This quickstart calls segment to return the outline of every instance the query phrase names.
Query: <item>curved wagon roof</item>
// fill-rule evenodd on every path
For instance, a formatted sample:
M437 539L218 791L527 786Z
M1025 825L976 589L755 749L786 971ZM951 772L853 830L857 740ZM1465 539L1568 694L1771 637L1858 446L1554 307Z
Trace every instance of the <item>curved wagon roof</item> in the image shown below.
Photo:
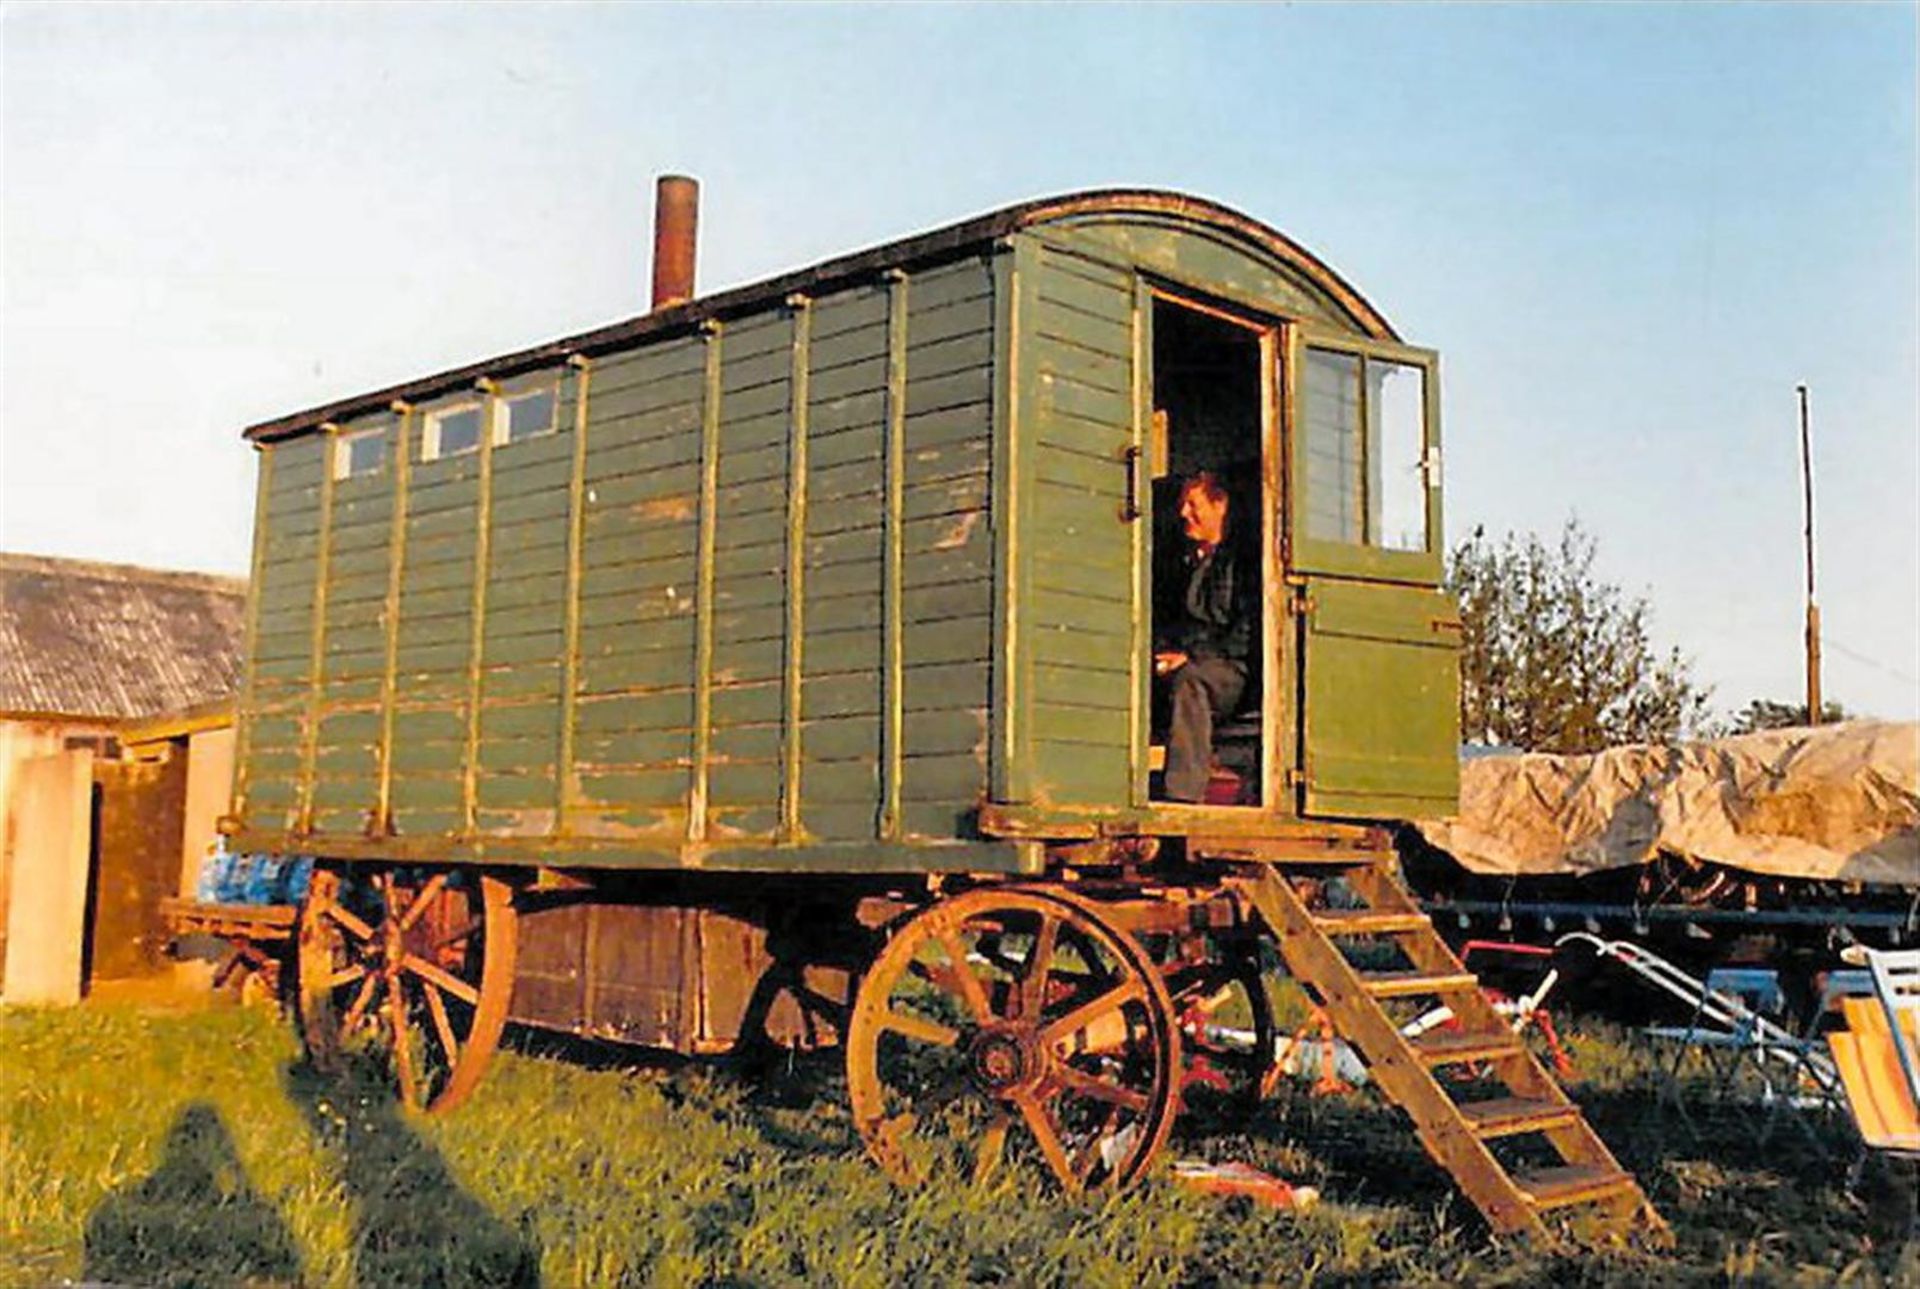
M1155 189L1098 189L1031 200L929 231L582 333L260 423L246 429L245 438L259 442L289 438L330 422L383 409L396 400L419 401L466 386L483 377L499 378L564 361L575 355L592 356L760 308L794 293L829 290L889 269L948 259L986 243L1038 225L1092 219L1136 219L1148 223L1170 223L1198 229L1300 275L1350 318L1359 330L1377 339L1399 339L1385 317L1329 265L1271 226L1206 198Z

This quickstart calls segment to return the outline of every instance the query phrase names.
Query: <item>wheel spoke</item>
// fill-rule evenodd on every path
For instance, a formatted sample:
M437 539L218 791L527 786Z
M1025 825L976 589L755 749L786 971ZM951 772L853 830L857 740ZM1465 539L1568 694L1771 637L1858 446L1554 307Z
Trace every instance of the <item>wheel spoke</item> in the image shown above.
M369 974L364 977L362 985L341 1022L340 1031L343 1035L352 1033L358 1026L376 997L382 977L373 974Z
M323 911L357 939L368 941L373 938L374 932L370 925L335 900L325 905Z
M327 988L333 989L363 978L367 975L367 969L365 965L360 963L354 963L334 972L327 981Z
M983 985L968 964L965 948L957 932L951 928L941 927L938 933L938 939L956 974L959 992L977 1021L987 1023L994 1019Z
M1045 987L1055 949L1060 919L1050 915L1043 915L1033 943L1029 948L1028 961L1021 979L1019 1013L1021 1020L1030 1022L1036 1021L1041 1015L1045 1002Z
M953 1047L958 1041L958 1031L934 1021L907 1013L902 1013L888 1008L881 1021L883 1027L918 1041L944 1047Z
M439 987L470 1005L477 1005L479 996L477 989L440 967L415 954L407 953L402 960L402 967Z
M1118 985L1072 1010L1043 1029L1041 1035L1042 1042L1049 1047L1060 1045L1085 1028L1095 1019L1128 1003L1146 997L1145 983L1137 977L1129 977Z
M481 929L484 924L481 918L476 917L432 941L427 947L427 952L436 952L441 949L450 947L470 938L473 934Z
M438 873L425 884L414 898L400 920L400 928L403 932L410 929L444 888L447 881L447 873Z
M419 1104L419 1089L416 1085L414 1059L405 990L400 978L396 978L388 990L388 1000L396 1078L399 1083L404 1105L410 1109L417 1109Z
M431 983L426 983L423 988L435 1030L446 1058L447 1067L451 1069L457 1065L460 1053L458 1041L454 1033L441 991Z
M1063 1088L1079 1095L1095 1099L1139 1113L1145 1113L1150 1103L1146 1094L1102 1079L1061 1062L1052 1072L1053 1079Z
M1072 1162L1075 1174L1084 1184L1104 1157L1102 1149L1102 1144L1113 1140L1117 1135L1119 1112L1118 1107L1111 1109L1099 1129L1089 1134Z
M1031 1092L1022 1092L1015 1095L1014 1100L1049 1165L1062 1185L1071 1193L1079 1193L1082 1179L1069 1162L1056 1125L1046 1105Z
M988 1181L997 1169L1004 1153L1005 1142L1012 1120L1010 1114L1003 1109L997 1111L983 1133L972 1173L972 1183L980 1185Z

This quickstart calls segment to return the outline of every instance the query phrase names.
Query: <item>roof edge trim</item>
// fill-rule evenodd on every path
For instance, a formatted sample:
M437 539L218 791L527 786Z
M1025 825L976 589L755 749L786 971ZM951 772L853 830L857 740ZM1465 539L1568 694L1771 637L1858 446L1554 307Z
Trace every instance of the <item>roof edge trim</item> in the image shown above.
M899 266L951 260L1032 225L1092 214L1149 213L1186 219L1222 230L1305 275L1376 339L1398 340L1397 332L1358 291L1323 261L1274 228L1208 199L1168 190L1115 188L1084 191L1032 200L623 321L453 369L254 424L243 432L248 441L263 443L294 437L325 424L388 409L394 401L421 402L469 387L482 378L504 378L569 360L630 347L647 339L694 331L705 322L748 312L791 295L831 289Z

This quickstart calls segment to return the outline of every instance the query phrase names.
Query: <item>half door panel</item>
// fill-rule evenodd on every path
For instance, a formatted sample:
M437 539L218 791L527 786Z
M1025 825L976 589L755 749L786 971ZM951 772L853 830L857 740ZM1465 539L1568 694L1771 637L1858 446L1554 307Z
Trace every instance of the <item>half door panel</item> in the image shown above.
M1458 614L1451 597L1435 589L1359 581L1312 579L1307 584L1303 657L1304 723L1304 814L1319 816L1404 819L1442 815L1456 810L1459 784Z

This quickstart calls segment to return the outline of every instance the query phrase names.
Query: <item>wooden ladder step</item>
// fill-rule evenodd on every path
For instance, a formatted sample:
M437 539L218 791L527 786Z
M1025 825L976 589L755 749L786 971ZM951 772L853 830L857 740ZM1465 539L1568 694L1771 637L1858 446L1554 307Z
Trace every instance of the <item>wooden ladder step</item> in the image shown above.
M1472 973L1434 974L1415 970L1362 973L1361 979L1368 993L1377 998L1394 998L1475 990L1479 987L1477 979Z
M1410 1044L1416 1055L1429 1066L1497 1060L1518 1054L1525 1047L1520 1037L1509 1030L1487 1034L1439 1032L1421 1036Z
M1514 1175L1514 1183L1537 1209L1545 1210L1611 1198L1635 1187L1636 1183L1631 1175L1611 1164L1597 1163L1554 1167Z
M1459 1104L1458 1108L1462 1117L1479 1138L1487 1139L1540 1131L1575 1122L1581 1116L1578 1107L1570 1103L1522 1098L1499 1098L1483 1101Z
M1328 935L1352 936L1401 933L1429 929L1431 924L1424 913L1369 909L1321 910L1311 914L1315 926Z

